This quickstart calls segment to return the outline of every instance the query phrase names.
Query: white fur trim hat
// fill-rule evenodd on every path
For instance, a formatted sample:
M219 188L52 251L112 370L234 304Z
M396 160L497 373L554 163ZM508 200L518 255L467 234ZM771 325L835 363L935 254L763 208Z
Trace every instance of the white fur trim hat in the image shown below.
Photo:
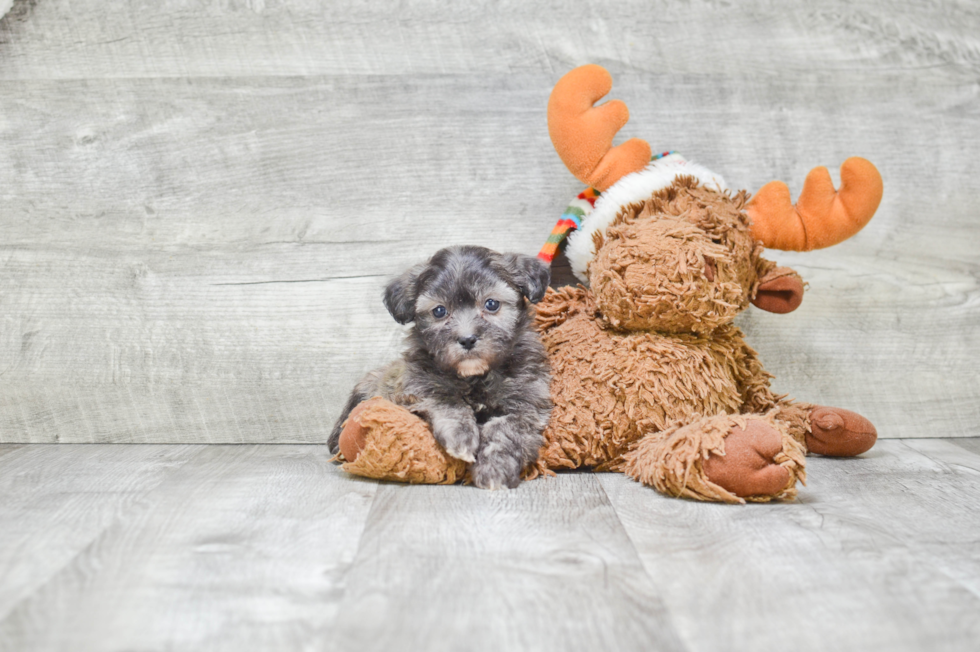
M583 283L588 283L587 268L596 253L593 235L597 232L604 233L624 207L646 200L657 191L670 187L678 176L692 176L703 185L722 191L727 190L727 185L722 177L700 165L689 161L679 154L669 152L656 157L642 170L625 175L597 197L593 208L582 216L580 227L569 235L565 252L575 276Z

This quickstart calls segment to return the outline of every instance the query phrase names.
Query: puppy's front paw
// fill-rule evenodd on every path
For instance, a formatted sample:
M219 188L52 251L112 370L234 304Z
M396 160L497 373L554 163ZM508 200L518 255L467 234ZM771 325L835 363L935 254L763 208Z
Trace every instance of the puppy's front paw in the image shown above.
M482 459L476 462L471 468L471 478L474 485L480 488L492 490L515 488L520 484L520 468L516 461L497 458L492 464Z
M475 455L473 451L461 446L455 446L446 449L447 454L455 458L472 464L475 460Z
M455 424L447 429L450 431L443 434L444 447L448 455L469 463L475 462L476 454L479 444L479 431L475 423L464 422Z

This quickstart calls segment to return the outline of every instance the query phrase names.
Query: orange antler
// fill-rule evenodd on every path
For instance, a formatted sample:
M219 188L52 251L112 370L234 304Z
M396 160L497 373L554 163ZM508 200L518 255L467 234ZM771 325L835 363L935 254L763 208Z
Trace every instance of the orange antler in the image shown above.
M554 147L566 166L579 180L603 191L627 174L643 169L651 159L651 148L644 140L633 138L614 148L612 142L615 135L630 118L626 104L618 100L612 100L598 107L592 106L612 89L612 78L604 68L593 63L574 69L561 78L552 91L548 106L548 119L549 131Z
M827 247L843 241L854 235L870 221L880 202L883 191L882 179L874 165L863 158L851 157L840 168L841 188L836 192L826 167L816 167L808 174L796 206L792 205L788 187L782 182L774 181L764 185L750 202L747 209L752 219L752 232L766 247L783 250L806 251Z

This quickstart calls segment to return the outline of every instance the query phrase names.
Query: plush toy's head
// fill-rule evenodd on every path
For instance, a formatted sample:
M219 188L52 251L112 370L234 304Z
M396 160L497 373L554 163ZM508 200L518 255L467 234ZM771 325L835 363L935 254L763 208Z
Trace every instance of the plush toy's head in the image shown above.
M784 313L795 309L802 301L803 285L798 275L761 257L765 247L792 250L807 250L829 246L852 236L873 216L881 197L881 178L874 166L863 159L849 158L841 168L841 190L836 192L825 167L812 170L797 205L792 205L786 185L776 181L762 188L750 202L746 191L731 193L720 176L670 151L651 157L649 145L635 138L612 148L612 138L628 119L627 107L617 100L594 106L611 88L611 77L602 67L591 65L572 70L556 84L549 102L549 127L555 148L571 172L594 188L573 202L540 256L550 261L566 228L574 228L565 251L574 274L590 286L603 321L613 329L706 334L731 320L751 303L770 312Z
M752 236L744 209L746 192L731 196L701 187L692 177L681 177L671 186L642 201L625 206L603 233L596 233L596 255L587 266L589 283L602 316L613 328L678 333L685 332L706 333L731 320L748 305L758 289L760 279L775 266L761 257L763 248Z

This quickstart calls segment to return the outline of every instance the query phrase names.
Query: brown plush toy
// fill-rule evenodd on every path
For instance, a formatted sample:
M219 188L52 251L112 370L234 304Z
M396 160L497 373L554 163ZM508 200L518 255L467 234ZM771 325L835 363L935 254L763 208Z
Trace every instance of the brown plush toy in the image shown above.
M723 502L763 501L794 497L797 481L804 481L806 453L851 457L870 449L878 435L868 419L847 410L794 402L771 393L768 374L732 319L750 305L781 314L799 307L804 289L798 274L762 258L764 247L807 250L829 246L852 236L871 219L882 195L881 177L870 162L852 157L841 166L841 191L835 191L825 168L812 170L795 207L784 184L769 183L750 201L746 191L729 192L720 176L671 152L651 158L648 144L635 138L613 149L612 138L629 117L625 105L616 101L593 107L611 88L611 76L600 66L583 66L567 74L553 90L548 113L552 141L568 168L591 188L574 200L540 256L550 260L570 226L575 228L564 250L572 270L585 285L552 290L537 307L537 322L553 368L552 396L555 406L538 462L526 472L527 478L561 469L589 467L602 471L622 471L668 495ZM422 420L376 397L354 410L340 439L346 470L369 477L428 483L457 481L466 469L440 449Z

